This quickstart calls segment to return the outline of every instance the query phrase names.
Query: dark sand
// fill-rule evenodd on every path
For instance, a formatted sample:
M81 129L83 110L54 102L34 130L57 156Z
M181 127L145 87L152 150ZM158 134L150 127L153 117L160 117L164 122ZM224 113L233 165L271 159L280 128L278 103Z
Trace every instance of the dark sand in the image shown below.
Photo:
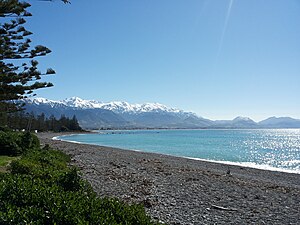
M295 174L261 170L237 166L230 166L222 164L194 160L157 154L131 151L105 147L56 141L50 139L61 134L42 133L38 135L43 144L50 144L54 149L59 149L72 156L72 163L80 168L84 178L90 182L99 196L116 196L128 202L135 202L144 204L147 211L153 218L169 224L278 224L282 225L289 224L300 224L300 174Z

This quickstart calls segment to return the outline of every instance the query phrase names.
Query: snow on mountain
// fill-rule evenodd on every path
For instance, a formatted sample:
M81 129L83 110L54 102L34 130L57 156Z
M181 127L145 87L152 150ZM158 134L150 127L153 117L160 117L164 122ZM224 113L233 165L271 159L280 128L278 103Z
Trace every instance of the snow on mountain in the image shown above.
M159 103L130 104L130 103L122 101L115 101L106 103L93 100L85 100L75 97L74 97L59 101L55 101L43 98L25 99L27 112L34 112L38 114L43 113L48 116L53 115L59 117L63 114L70 116L76 115L81 125L85 128L114 127L133 128L133 127L144 128L142 127L151 128L300 128L300 120L287 117L279 117L281 118L272 117L258 123L247 117L243 117L239 116L232 120L219 120L213 121L198 116L194 113L168 107Z
M233 121L238 122L247 122L245 121L250 122L255 122L253 120L248 117L245 117L239 116L235 118L234 117Z
M72 97L58 102L62 102L60 103L64 104L69 107L72 107L86 109L101 108L101 103L93 100L84 100L78 97Z
M183 111L178 109L170 108L166 106L159 103L154 103L134 104L130 104L126 102L116 101L105 103L99 101L91 100L84 100L78 97L72 97L64 100L58 101L49 100L44 98L37 98L26 100L30 103L37 104L37 105L42 104L48 104L54 107L57 105L64 105L68 107L71 107L85 109L94 109L98 108L103 109L110 110L116 113L133 113L156 112L164 112L183 113Z
M35 98L33 99L26 99L27 101L37 104L49 104L53 102L56 102L54 101L43 98Z
M135 127L144 128L142 127L153 128L201 128L210 126L212 121L199 117L196 114L173 108L168 107L159 103L132 104L125 102L117 101L105 103L93 100L85 100L77 97L74 97L59 101L50 100L43 98L26 99L26 110L29 112L34 112L37 114L43 113L48 116L53 115L60 118L60 115L64 114L68 116L76 115L80 124L85 128L114 127L118 128L123 127L130 128Z
M44 104L50 105L53 107L64 105L64 106L69 107L79 108L86 109L97 108L101 108L98 102L94 101L84 100L80 98L76 97L71 97L73 98L68 98L64 100L58 101L51 100L44 98L33 98L24 100L27 102L27 103L39 105Z
M120 102L116 101L116 102L103 103L98 107L105 109L111 110L117 113L134 113L153 112L163 112L161 111L170 112L179 112L181 111L176 109L165 107L167 106L158 103L154 103L136 104L130 104L126 102Z
M58 101L55 101L44 98L40 98L42 97L38 98L34 98L24 99L23 101L27 102L26 103L38 105L48 105L52 107L54 107L58 104L62 104Z
M243 117L239 116L232 120L232 123L233 127L238 127L242 128L244 127L249 128L253 128L257 127L257 123L248 117Z

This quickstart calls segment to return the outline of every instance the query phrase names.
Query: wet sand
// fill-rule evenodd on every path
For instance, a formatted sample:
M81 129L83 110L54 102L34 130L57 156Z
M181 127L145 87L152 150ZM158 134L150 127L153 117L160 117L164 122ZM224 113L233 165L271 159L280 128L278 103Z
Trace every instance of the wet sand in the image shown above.
M129 202L141 203L145 206L147 213L157 220L170 224L294 224L300 224L300 174L296 174L262 170L238 166L234 166L151 153L146 153L120 149L52 140L52 137L62 135L53 133L42 133L38 134L42 144L50 144L54 149L59 149L72 156L72 163L81 169L83 178L89 181L99 196L117 197Z

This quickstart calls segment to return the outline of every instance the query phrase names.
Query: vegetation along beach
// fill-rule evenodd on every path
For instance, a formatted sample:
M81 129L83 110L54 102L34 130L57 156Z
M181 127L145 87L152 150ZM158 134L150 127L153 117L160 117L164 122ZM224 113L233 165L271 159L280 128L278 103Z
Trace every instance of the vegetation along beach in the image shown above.
M83 178L89 181L96 192L101 196L118 197L127 202L142 203L146 208L147 213L155 219L162 221L168 224L299 224L300 212L300 175L298 174L261 170L256 169L195 160L158 154L140 152L90 145L65 142L51 139L62 134L50 133L43 133L38 135L43 144L49 144L55 148L60 149L64 152L71 155L72 163L81 169Z

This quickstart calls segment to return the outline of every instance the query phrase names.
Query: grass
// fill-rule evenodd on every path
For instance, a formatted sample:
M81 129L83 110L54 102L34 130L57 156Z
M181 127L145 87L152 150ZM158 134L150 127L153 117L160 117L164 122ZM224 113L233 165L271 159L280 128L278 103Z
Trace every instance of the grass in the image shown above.
M0 166L2 167L6 166L13 160L17 159L17 157L4 156L0 156Z
M7 167L11 161L17 159L18 157L2 156L0 154L0 173L7 172Z

